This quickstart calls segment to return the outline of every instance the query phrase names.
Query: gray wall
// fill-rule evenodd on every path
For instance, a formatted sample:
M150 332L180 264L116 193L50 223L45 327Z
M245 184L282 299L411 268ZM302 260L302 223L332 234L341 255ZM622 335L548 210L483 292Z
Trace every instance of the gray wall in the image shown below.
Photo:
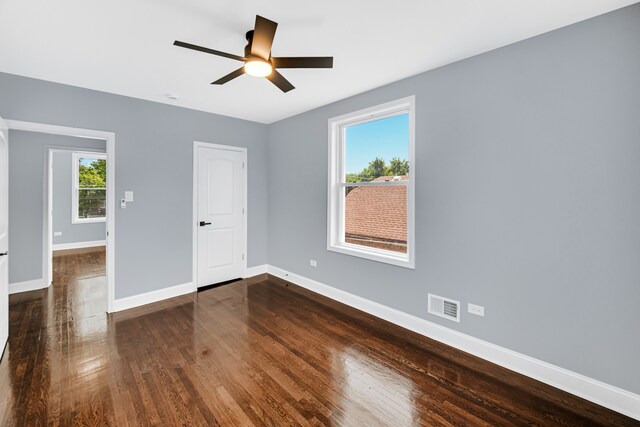
M192 281L192 152L194 140L237 146L247 147L249 168L248 187L248 267L267 263L267 194L266 125L157 103L12 75L0 73L0 114L2 118L116 132L116 164L115 191L117 199L123 198L125 189L135 191L135 201L128 204L126 209L116 208L115 259L116 266L115 297L121 298Z
M630 7L441 68L269 125L269 263L405 312L626 389L640 393L640 309L640 147L640 3ZM327 120L335 116L414 94L416 98L416 270L411 270L326 251ZM427 292L462 300L486 306L485 318L463 313L459 324L427 314ZM309 267L309 258L318 259L318 268Z
M72 163L73 151L61 151L59 152L54 152L53 158L52 187L53 192L52 208L53 212L52 217L53 227L52 234L55 232L62 232L62 236L53 236L53 245L59 244L74 243L93 241L102 241L106 239L106 222L82 223L72 224L72 208L73 176ZM105 145L104 140L102 143L104 153Z
M105 149L105 141L10 130L9 135L9 240L11 255L9 259L9 282L14 283L42 278L43 256L43 221L46 192L44 184L44 177L47 152L48 148L57 148L72 147L94 149Z

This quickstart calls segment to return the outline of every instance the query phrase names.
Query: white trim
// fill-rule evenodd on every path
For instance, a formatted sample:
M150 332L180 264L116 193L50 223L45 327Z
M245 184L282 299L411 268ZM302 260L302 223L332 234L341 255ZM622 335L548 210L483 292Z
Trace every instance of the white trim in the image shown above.
M51 285L53 278L53 258L52 254L53 238L52 234L53 226L53 178L54 156L54 150L50 149L47 152L47 159L45 179L45 207L46 205L45 218L46 216L43 232L45 235L44 261L47 267L43 266L43 277L45 277L47 286Z
M198 196L197 192L198 166L197 149L201 147L206 148L239 152L243 153L244 171L244 243L243 241L244 248L243 269L244 273L241 277L247 277L248 243L248 217L249 213L248 204L248 150L244 147L230 146L210 143L198 141L194 141L193 146L192 207L192 278L194 289L197 289L198 285L197 252L198 248L197 243L198 222L197 201Z
M98 217L94 218L79 218L81 219L72 218L71 224L75 225L79 224L98 223L105 223L106 221L106 217ZM73 206L74 210L75 212L75 206L74 208Z
M420 334L542 382L633 418L640 420L640 395L625 390L551 364L445 327L330 286L270 265L267 269L269 274L276 276L302 287Z
M194 292L195 290L192 282L181 284L157 290L115 300L113 306L112 312L116 312L125 310L168 299Z
M0 228L6 227L6 229L0 231L0 252L7 252L9 248L8 215L9 217L9 176L8 172L9 158L9 142L8 127L0 115L0 149L5 152L0 156L0 197ZM9 267L9 259L8 254L4 254L0 259L0 264L5 264L0 275L0 361L1 363L8 342L9 334L9 300L10 288L8 271ZM4 408L5 402L0 402L0 407Z
M399 181L384 181L376 182L372 181L368 182L349 182L337 183L342 187L346 188L347 187L362 187L371 186L382 187L387 186L391 187L400 186L409 186L409 182L405 180Z
M30 131L58 135L62 135L104 140L106 141L107 165L107 217L106 230L107 234L106 257L107 297L107 312L113 312L115 300L115 186L115 133L111 132L62 126L6 119L5 120L10 130ZM43 265L43 278L51 278L51 267L50 263L51 255L51 226L48 221L49 216L45 211L43 228L45 247L43 251L44 256ZM49 209L48 203L44 206Z
M373 248L368 248L364 246L350 243L335 243L332 247L327 249L331 251L354 256L371 260L399 266L407 268L414 268L409 262L405 256L396 252L388 250Z
M193 282L186 283L166 288L115 300L114 305L114 312L125 310L152 303L197 291L197 285ZM265 264L252 267L246 269L243 278L253 277L267 272L268 265Z
M79 167L78 163L80 158L93 158L107 160L107 156L106 153L94 152L90 151L72 150L72 160L71 164L72 168L72 187L71 192L72 196L71 217L71 223L76 224L93 223L106 222L106 217L84 218L78 218L78 194L80 189L79 184Z
M403 98L329 119L328 124L328 171L327 204L327 250L412 269L415 268L415 135L415 95ZM393 116L407 112L409 116L409 159L410 165L408 182L393 181L393 182L347 184L343 182L345 148L343 143L345 127L356 124L360 124ZM407 186L407 254L381 249L346 243L344 239L344 192L340 190L347 186L361 185L366 186Z
M18 293L25 292L47 288L48 286L45 281L41 278L37 279L25 281L12 283L9 284L9 294L14 294Z
M99 240L95 241L74 242L70 243L52 244L52 251L62 250L75 249L88 248L93 247L106 246L106 240Z
M248 278L256 276L267 273L268 265L266 264L262 264L264 265L253 266L255 267L250 267L246 269L243 278Z

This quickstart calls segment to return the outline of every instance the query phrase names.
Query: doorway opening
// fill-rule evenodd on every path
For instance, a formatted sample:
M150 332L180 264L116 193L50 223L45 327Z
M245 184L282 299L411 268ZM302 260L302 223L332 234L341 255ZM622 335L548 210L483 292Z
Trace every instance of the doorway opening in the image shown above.
M106 256L106 201L107 181L106 177L107 161L105 141L84 139L82 147L70 148L48 148L48 221L50 231L48 235L51 240L48 253L49 271L48 283L53 289L54 297L61 296L72 300L78 306L74 314L80 318L90 317L107 311Z
M10 289L12 293L49 287L54 280L66 281L72 270L76 281L82 280L86 290L90 290L91 286L101 287L103 295L102 303L92 308L104 312L113 312L115 296L114 240L115 226L115 133L11 120L6 120L10 131L21 131L35 135L54 135L58 137L80 138L95 142L89 145L59 143L47 144L44 164L42 226L42 254L41 279L15 283ZM76 234L88 225L97 237L88 237L90 233L80 238ZM66 190L55 191L57 181L65 180L62 175L68 176ZM57 204L64 205L66 213L59 214L60 218L54 218ZM62 173L58 177L56 163Z

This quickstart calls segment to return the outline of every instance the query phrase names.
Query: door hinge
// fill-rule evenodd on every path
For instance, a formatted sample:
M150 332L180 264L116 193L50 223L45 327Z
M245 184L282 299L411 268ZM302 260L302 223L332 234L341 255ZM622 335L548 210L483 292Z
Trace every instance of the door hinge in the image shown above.
M245 256L243 253L242 255L242 260L246 259L245 258Z
M242 208L242 214L245 214L245 210L246 209Z
M243 170L245 168L245 164L243 161L242 166Z

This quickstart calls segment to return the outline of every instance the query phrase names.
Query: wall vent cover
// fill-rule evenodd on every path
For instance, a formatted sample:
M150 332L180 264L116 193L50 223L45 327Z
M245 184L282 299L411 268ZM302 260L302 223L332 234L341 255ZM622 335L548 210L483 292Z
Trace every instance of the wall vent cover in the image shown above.
M460 302L432 294L428 293L428 312L432 314L458 322L460 322Z

